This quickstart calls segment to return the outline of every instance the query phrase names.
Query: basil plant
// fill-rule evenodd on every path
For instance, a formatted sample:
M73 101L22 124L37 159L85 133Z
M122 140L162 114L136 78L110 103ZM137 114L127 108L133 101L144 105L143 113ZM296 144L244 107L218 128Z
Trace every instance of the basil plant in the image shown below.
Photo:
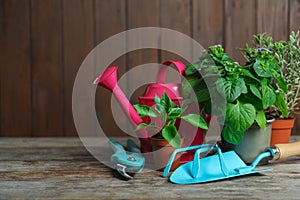
M223 114L222 116L216 116L219 118L223 117L223 124L222 136L224 140L232 144L239 144L243 138L244 132L248 129L255 123L259 125L262 129L266 129L266 116L264 111L271 106L276 104L278 109L283 113L287 113L287 107L283 98L287 88L280 72L281 68L270 50L262 48L260 49L253 49L247 46L243 50L247 61L244 66L240 65L227 55L221 45L214 45L205 50L200 58L199 62L188 65L185 71L186 77L185 82L183 82L183 94L187 99L193 90L197 97L197 101L204 106L205 111L209 113L212 106L212 95L218 95L224 98L226 103L224 108L220 108ZM216 76L213 84L207 86L204 80ZM217 69L217 76L212 69ZM210 91L216 91L208 93L208 86ZM218 105L213 106L218 107Z

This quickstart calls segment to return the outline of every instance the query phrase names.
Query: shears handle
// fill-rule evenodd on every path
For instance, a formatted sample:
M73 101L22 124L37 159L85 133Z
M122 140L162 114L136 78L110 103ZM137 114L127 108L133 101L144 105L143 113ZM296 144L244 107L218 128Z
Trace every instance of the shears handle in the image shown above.
M115 152L117 153L118 151L118 153L123 152L125 153L125 149L119 142L114 139L110 138L108 142L114 151Z
M127 141L127 145L128 151L131 151L129 152L140 154L141 152L140 148L139 148L133 140L129 139Z

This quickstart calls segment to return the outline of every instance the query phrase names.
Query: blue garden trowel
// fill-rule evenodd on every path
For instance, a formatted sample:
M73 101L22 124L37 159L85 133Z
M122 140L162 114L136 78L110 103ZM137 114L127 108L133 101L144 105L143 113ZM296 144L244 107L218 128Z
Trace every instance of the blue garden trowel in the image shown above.
M137 145L130 139L127 140L127 146L128 152L126 152L125 148L117 141L114 139L109 139L109 143L110 145L113 149L115 153L111 156L111 161L115 168L119 173L121 175L125 178L128 179L132 179L135 173L140 173L143 169L145 162L145 158L141 156L141 152Z
M267 171L272 170L271 168L255 169L256 165L263 159L266 158L269 160L279 160L284 159L291 156L300 156L300 142L294 142L296 143L284 144L278 144L268 148L263 153L259 154L256 158L250 165L246 165L240 157L233 151L222 153L221 149L217 145L213 145L205 144L196 146L192 146L175 150L171 156L169 161L165 168L163 176L166 177L170 170L172 164L177 153L183 152L191 150L196 150L193 161L187 163L182 165L175 170L170 177L170 181L177 184L190 184L201 183L220 180L249 174ZM202 153L212 151L210 150L214 150L217 154L210 156L205 157L200 159L200 154Z

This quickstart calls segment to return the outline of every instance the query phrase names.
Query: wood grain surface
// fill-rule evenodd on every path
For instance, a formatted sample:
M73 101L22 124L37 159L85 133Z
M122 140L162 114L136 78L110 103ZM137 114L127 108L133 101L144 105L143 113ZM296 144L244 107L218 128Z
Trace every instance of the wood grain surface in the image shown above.
M30 52L31 44L31 33L30 26L31 22L30 15L30 0L13 0L11 1L0 1L0 22L1 26L0 39L0 61L1 65L0 82L0 117L1 121L0 130L2 136L31 136L32 124L33 120L32 115L32 106L31 97L32 93L31 86L31 50Z
M116 199L230 199L299 199L300 191L299 192L300 166L300 157L293 157L284 161L270 163L268 166L261 166L258 168L270 167L274 169L272 171L203 184L185 185L178 185L170 183L167 178L162 178L162 172L148 170L146 168L142 174L136 174L133 180L127 181L118 179L113 171L97 160L87 151L78 138L2 138L0 141L0 199ZM124 138L117 138L120 142L124 142ZM300 138L293 137L292 140L299 140Z
M243 64L245 61L241 53L236 48L243 48L246 43L251 43L252 35L256 33L256 2L254 1L229 0L225 0L225 13L224 17L225 35L225 49L229 55L235 58Z
M289 0L289 31L295 31L299 30L300 24L299 26L300 16L300 0Z
M95 35L95 46L99 45L102 42L112 36L126 30L126 6L125 1L113 0L95 0L94 11L95 19L94 17ZM96 94L96 105L95 105L99 122L103 130L107 133L111 135L122 135L122 132L118 126L115 122L113 117L111 105L111 93L104 88L98 87ZM124 55L115 60L115 61L109 65L111 66L115 65L119 67L118 70L118 78L126 72L126 56ZM109 66L99 66L99 59L97 56L95 67L99 69L109 67ZM109 55L114 53L114 48L109 48L106 53ZM122 42L122 45L126 47L126 43L125 38ZM122 87L126 92L126 86L122 85ZM122 119L127 119L123 117Z
M223 32L224 28L224 23L225 21L223 17L224 15L224 1L212 0L204 0L200 1L196 0L193 0L192 4L193 20L193 38L201 44L205 49L212 45L216 44L220 44L224 45L224 36Z
M63 104L64 108L63 112L64 116L64 132L65 136L76 136L76 130L74 126L73 120L72 109L72 96L73 86L78 69L87 54L93 49L95 41L94 40L94 18L93 5L94 5L92 0L63 0L63 62L64 98Z
M144 1L136 0L128 0L127 5L127 25L128 29L131 29L143 27L159 27L159 15L160 9L158 0L142 0ZM126 60L127 58L126 67L127 71L144 64L151 63L159 63L159 51L156 49L139 49L126 54ZM145 74L144 72L138 71L128 77L127 84L128 88L136 88L137 90L130 96L128 96L131 100L132 103L138 103L138 97L143 95L146 88L146 85L138 85L138 88L136 84ZM133 38L131 37L127 39L127 48L130 49L135 46L144 44L141 38L142 30L136 35L138 36ZM152 42L157 45L159 45L159 41L158 39Z
M289 3L288 1L276 0L274 1L266 0L264 1L257 1L257 33L266 33L269 35L271 34L275 41L286 40L288 39L288 19L289 19L288 14L288 7ZM280 11L280 15L278 14Z
M190 36L192 35L192 26L191 19L192 21L191 12L191 5L189 1L173 0L162 0L160 7L160 26L164 28L172 29L173 30L178 31L187 35ZM184 48L188 52L187 55L190 55L190 58L192 57L192 46L185 44L183 40L179 37L175 42L173 37L169 37L163 33L162 34L163 40L161 41L161 45L168 45L172 44L175 50L177 49ZM182 61L185 64L189 63L186 60L173 52L161 51L161 60L164 61L169 59L173 59Z
M33 121L34 121L32 129L33 136L59 136L63 131L64 122L63 85L63 62L62 37L63 33L62 28L62 4L60 0L47 0L43 1L35 0L31 0L31 6L32 28L31 32L32 46L32 70L32 85Z

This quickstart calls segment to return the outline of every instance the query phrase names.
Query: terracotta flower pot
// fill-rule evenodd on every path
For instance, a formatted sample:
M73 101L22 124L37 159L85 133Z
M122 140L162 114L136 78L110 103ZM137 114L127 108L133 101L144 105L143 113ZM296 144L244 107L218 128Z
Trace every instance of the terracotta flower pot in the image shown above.
M160 171L163 171L168 162L171 155L175 149L175 148L170 145L167 140L159 138L152 137L151 140L153 154L154 168ZM180 164L180 155L182 154L177 154L172 165L171 170L172 171L174 171Z
M295 119L293 118L289 119L283 119L275 120L272 125L272 129L270 146L272 146L275 144L289 143L290 139L291 131L294 125L294 123Z

